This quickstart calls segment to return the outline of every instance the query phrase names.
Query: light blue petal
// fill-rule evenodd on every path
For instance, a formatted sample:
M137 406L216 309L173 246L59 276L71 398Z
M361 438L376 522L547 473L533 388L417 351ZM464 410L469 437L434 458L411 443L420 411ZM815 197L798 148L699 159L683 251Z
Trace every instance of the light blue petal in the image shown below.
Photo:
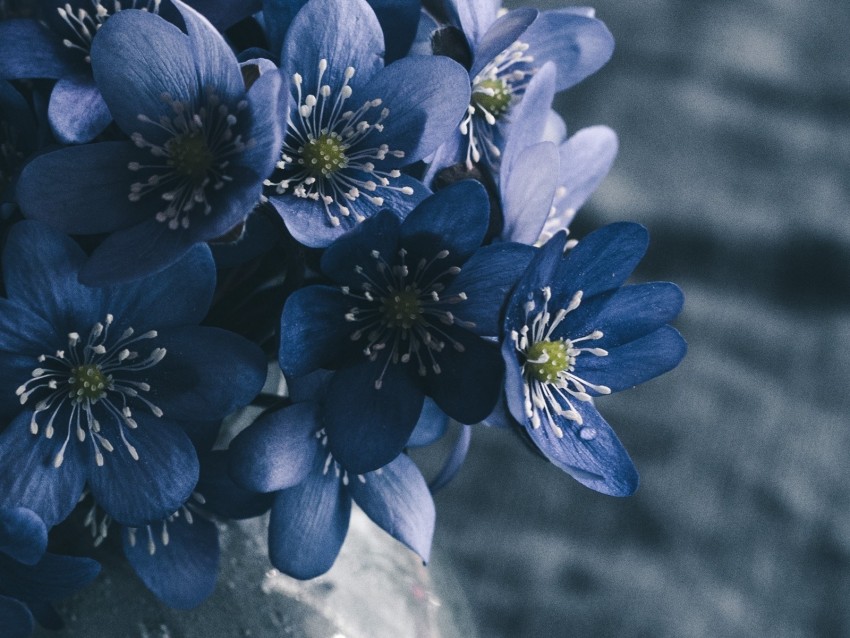
M57 140L65 144L73 144L89 142L102 132L112 121L112 116L99 90L90 75L79 75L61 78L55 85L51 93L48 111L48 115L51 127Z

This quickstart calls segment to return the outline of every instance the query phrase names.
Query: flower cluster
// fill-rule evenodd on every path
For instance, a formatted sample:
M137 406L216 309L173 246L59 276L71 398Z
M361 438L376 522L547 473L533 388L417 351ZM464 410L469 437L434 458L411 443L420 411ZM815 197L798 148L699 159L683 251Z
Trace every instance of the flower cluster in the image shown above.
M201 603L215 587L219 556L217 521L269 513L269 556L274 567L296 578L312 578L330 569L346 536L353 502L388 533L427 561L436 517L431 494L457 472L474 426L499 426L529 441L553 464L594 490L624 496L637 489L637 473L622 445L596 408L596 398L640 383L676 367L686 345L671 323L682 308L682 293L671 283L624 284L648 246L644 227L620 222L568 242L566 227L614 162L618 138L604 125L567 135L563 120L550 109L555 96L601 68L613 52L612 36L590 8L507 11L495 0L296 0L267 3L164 0L70 0L0 18L0 195L2 234L0 324L0 625L16 636L60 622L47 604L96 577L94 561L45 554L48 533L121 549L140 578L165 604L184 609ZM406 452L441 438L451 420L462 426L458 445L442 473L428 483Z

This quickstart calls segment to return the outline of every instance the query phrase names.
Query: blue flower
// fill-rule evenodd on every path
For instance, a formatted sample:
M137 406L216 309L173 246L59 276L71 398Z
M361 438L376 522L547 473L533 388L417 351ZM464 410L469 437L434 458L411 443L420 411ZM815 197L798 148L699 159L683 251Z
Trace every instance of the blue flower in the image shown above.
M506 312L502 352L506 367L506 403L512 417L523 427L536 446L553 463L590 488L612 495L629 495L637 488L638 475L629 457L612 430L594 406L593 398L637 385L674 368L686 353L686 344L677 331L667 324L679 314L684 299L675 284L659 282L622 286L646 250L648 236L644 227L629 222L609 225L583 238L565 257L566 234L562 232L553 237L534 258L511 297Z
M323 247L345 232L386 207L403 216L430 192L420 183L400 171L435 150L459 122L469 98L468 82L461 66L447 58L421 57L403 58L384 68L384 40L375 13L364 0L309 0L296 16L288 30L281 57L286 65L281 71L293 94L287 129L276 173L266 183L265 194L283 218L293 237L306 246Z
M318 401L305 401L264 415L231 442L231 472L235 480L247 489L273 494L269 533L270 562L279 570L295 578L310 579L328 571L336 559L348 529L352 500L381 528L428 561L436 512L427 486L413 461L401 454L386 466L371 472L353 473L340 464L329 449L327 436L320 425L320 410Z
M18 19L0 22L0 78L15 79L47 78L57 80L51 94L49 112L50 123L58 139L66 143L88 142L104 130L113 119L93 77L90 64L93 39L111 16L122 10L133 9L166 15L174 22L177 17L167 1L163 6L159 0L68 0L57 2L42 2L42 20ZM247 3L236 3L229 0L204 0L203 12L218 26L225 26L251 13Z
M264 383L266 365L261 350L247 340L222 330L196 326L207 312L215 285L215 270L208 247L196 246L170 268L132 284L92 289L77 282L86 255L74 242L39 222L24 221L12 227L4 252L3 272L8 299L0 299L0 414L9 425L0 434L0 503L33 509L50 527L63 520L78 502L86 483L100 506L115 520L126 525L142 525L169 516L187 500L198 480L198 459L189 436L201 421L216 421L252 400Z
M32 511L24 508L0 508L0 625L4 638L28 638L34 629L34 619L49 629L60 629L63 623L51 606L49 602L62 599L88 584L99 574L100 565L91 559L58 555L45 552L47 544L47 529L43 521Z
M327 432L330 452L348 469L361 474L384 466L402 451L419 417L425 395L431 396L442 411L462 423L476 423L490 413L501 389L503 369L496 344L481 337L498 336L500 311L508 293L530 259L531 247L508 243L480 248L490 218L486 191L475 181L457 183L424 200L403 222L391 211L383 211L331 245L321 258L321 270L337 286L317 285L302 288L288 298L281 319L280 365L286 376L300 376L319 368L337 368L327 387L331 398L323 407L322 423Z
M594 17L591 10L574 8L539 12L531 7L508 11L499 17L499 3L488 0L444 0L445 9L455 26L463 31L472 54L472 61L469 73L471 96L466 115L455 134L440 149L433 158L429 176L444 167L464 160L468 169L480 162L493 169L498 169L504 145L504 125L514 119L513 108L523 97L530 81L546 62L554 62L556 69L555 85L557 92L569 88L596 71L607 62L613 51L613 38L603 23Z
M91 54L94 77L118 125L133 141L105 142L68 148L37 157L23 171L18 186L19 202L26 216L41 219L71 234L111 233L94 252L80 276L85 283L101 285L125 281L161 270L179 259L192 245L221 236L245 218L260 198L263 178L271 172L280 143L277 110L279 80L275 73L265 74L246 92L238 63L223 39L204 18L178 2L189 36L158 16L146 12L125 10L110 18L93 42Z

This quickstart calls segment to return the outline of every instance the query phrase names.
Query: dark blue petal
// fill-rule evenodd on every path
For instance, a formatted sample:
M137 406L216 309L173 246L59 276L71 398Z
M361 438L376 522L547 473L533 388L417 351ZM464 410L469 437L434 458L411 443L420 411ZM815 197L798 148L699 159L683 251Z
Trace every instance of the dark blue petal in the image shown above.
M364 473L382 467L394 459L404 448L417 422L422 409L424 393L406 368L414 364L390 364L384 374L385 361L380 359L374 362L361 364L337 371L329 383L328 398L322 410L322 421L328 435L330 452L345 468L356 473ZM382 387L376 390L376 381L382 377Z
M685 355L687 350L687 344L678 332L670 326L665 326L645 336L618 347L612 348L606 357L582 356L577 359L575 374L592 383L609 387L614 392L633 387L675 368Z
M520 8L509 12L493 23L480 40L473 48L474 52L474 60L469 75L474 78L482 69L498 55L523 36L529 26L537 20L539 13L536 9L528 8Z
M510 166L503 166L500 176L504 225L500 238L532 245L537 242L552 209L552 205L559 179L559 159L557 147L552 142L542 142L524 148L516 154L506 155L506 160L510 159Z
M117 124L126 133L143 132L148 139L161 140L164 134L158 127L159 116L173 116L172 108L161 96L168 95L177 102L192 103L201 93L189 38L176 27L155 14L139 11L121 11L109 18L92 42L91 55L94 77ZM140 113L158 124L146 124L138 120Z
M351 323L345 320L345 315L352 308L352 300L344 295L339 289L326 286L308 286L293 293L287 300L281 317L279 361L281 368L286 375L301 376L321 367L336 367L357 356L361 356L359 343L351 341L350 336L355 329Z
M343 78L347 67L353 67L356 73L349 83L354 88L367 81L384 66L384 43L380 25L371 7L363 0L311 0L298 13L293 20L287 33L281 56L286 65L286 79L290 81L294 72L303 76L305 91L314 92L318 89L319 68L320 60L327 60L327 68L320 82L336 90L343 85Z
M319 404L315 403L300 403L266 414L238 435L230 445L230 473L236 483L249 490L267 493L291 487L303 481L313 466L319 444L315 434L320 428L318 421Z
M366 474L363 478L353 477L349 479L348 489L353 499L376 524L419 555L426 563L429 559L435 521L435 508L430 492L416 465L407 456L402 454L389 464L378 471Z
M87 285L94 286L102 286L125 283L163 270L176 262L189 251L193 243L183 230L171 230L167 225L151 218L129 228L118 230L106 238L95 250L79 273L79 280Z
M20 303L0 298L0 369L0 376L9 373L8 379L15 379L11 370L23 370L23 377L18 376L18 381L11 380L7 386L0 383L0 387L4 387L11 392L13 386L25 379L35 366L35 358L44 353L45 345L54 342L59 334L49 321Z
M569 10L542 11L539 16L523 35L522 39L529 45L529 54L533 55L537 64L550 60L555 62L558 70L557 83L557 90L562 91L576 84L602 67L611 57L614 47L614 39L607 27L599 20L579 15Z
M497 343L485 340L457 326L443 326L442 331L448 338L445 348L435 356L441 370L437 375L430 370L425 378L426 392L446 414L460 423L473 424L485 419L492 411L503 386L504 368ZM464 349L459 352L458 345Z
M104 130L112 120L112 116L99 90L90 75L77 75L62 78L55 84L51 93L48 114L52 130L58 141L68 144L89 142Z
M436 175L443 169L457 164L463 160L463 151L466 147L465 137L460 132L457 128L449 134L444 142L431 157L426 158L430 165L423 179L424 184L433 186L432 182Z
M237 97L245 93L244 83L236 56L213 25L200 13L180 0L171 0L182 16L187 29L190 47L192 51L199 87L212 88L221 95L229 97Z
M386 44L386 60L390 62L401 58L407 54L413 42L418 27L421 10L421 4L419 0L368 0L372 7L381 26Z
M442 298L451 298L463 292L467 299L448 308L457 317L466 322L471 322L475 325L467 328L476 335L498 337L502 323L503 309L512 290L519 280L536 252L531 246L506 242L481 247L462 267L459 275L453 280L442 294Z
M376 251L387 260L394 258L398 247L399 229L402 223L396 215L388 211L384 211L359 225L332 244L324 253L321 260L321 270L337 283L350 286L359 290L359 285L365 280L355 271L358 267L372 270L375 262L371 252Z
M30 638L34 628L32 616L26 606L20 601L0 595L0 627L5 638Z
M198 459L194 448L186 433L176 424L149 415L141 411L134 412L134 418L138 423L138 429L132 430L124 429L124 435L137 452L138 460L134 459L116 431L115 423L102 424L104 434L113 444L114 452L104 453L105 461L103 466L96 466L94 459L89 460L88 479L92 494L99 505L121 525L139 526L168 517L188 500L198 481L199 471Z
M386 143L391 151L403 151L404 157L399 159L390 155L378 165L395 168L408 165L435 151L457 127L466 111L470 98L470 87L468 74L459 64L444 56L417 56L396 61L374 76L352 99L355 104L377 98L383 101L382 105L389 113L382 131L374 131L362 143L372 149Z
M262 18L270 50L276 56L281 55L284 39L293 19L300 9L306 4L307 0L262 0Z
M124 553L137 575L154 594L168 606L178 609L190 609L197 606L212 594L216 583L220 555L217 526L199 515L192 515L192 524L188 523L185 515L182 511L177 517L168 522L157 522L146 528L141 528L131 532L125 528L122 535ZM164 545L163 530L167 533L168 543Z
M559 424L565 435L559 439L545 422L538 428L526 427L527 432L542 453L554 464L584 485L596 491L615 496L628 496L635 492L639 481L637 472L630 458L613 431L592 404L575 400L574 405L583 418L583 426L578 426L562 417L558 417ZM579 433L584 429L585 437ZM589 438L592 430L594 438Z
M553 237L540 249L536 251L515 289L510 299L506 312L504 328L506 335L512 330L519 330L525 324L526 318L525 304L541 291L543 287L551 285L556 271L564 259L564 249L567 241L566 233L560 232Z
M20 507L0 508L0 552L21 563L32 565L40 561L47 547L47 529L40 517L31 510Z
M300 485L278 492L272 508L269 526L269 550L271 563L280 571L290 576L301 579L311 579L328 571L335 561L346 535L350 518L351 498L342 488L340 479L333 470L323 473L320 466Z
M489 200L486 191L479 181L465 180L442 189L418 205L407 217L402 225L400 242L411 255L409 262L415 264L421 257L429 261L441 250L449 251L448 263L461 264L481 246L489 223Z
M94 580L100 571L100 565L90 558L74 557L47 553L38 564L31 566L16 564L7 564L4 570L4 576L9 577L10 581L15 583L14 594L27 601L53 601L65 598Z
M238 520L260 516L270 509L273 498L273 494L260 494L246 490L237 485L229 476L229 453L224 450L215 450L201 455L201 474L196 491L204 497L203 509L221 517Z
M258 12L263 8L260 0L241 0L237 2L230 0L188 0L187 4L202 12L207 19L221 31Z
M501 2L497 0L444 0L443 4L453 23L462 29L468 40L471 48L475 46L496 20Z
M83 448L73 436L64 451L64 460L59 468L54 467L54 462L64 443L69 428L64 424L55 423L56 431L52 439L47 439L42 429L36 436L30 432L31 411L23 411L0 435L0 466L3 470L0 474L0 504L9 507L25 507L35 512L49 528L65 519L77 503L82 493L85 482L86 472Z
M139 202L131 204L128 199L131 184L137 181L137 176L128 169L128 163L136 161L145 161L140 151L132 142L105 142L66 148L36 157L23 170L17 185L18 197L25 216L44 221L65 232L77 234L102 233L136 224L146 217L153 217L159 202L152 198L143 199Z
M426 398L418 421L412 433L408 442L408 447L418 447L430 445L442 437L445 433L448 427L448 417L436 404L433 400Z
M289 92L285 90L281 75L276 72L265 72L254 82L248 93L248 100L251 106L252 121L249 137L252 145L240 156L240 162L254 171L261 179L271 174L278 159L283 142L283 130L280 124L285 123L289 108Z
M185 326L160 330L155 345L166 349L166 357L147 375L151 388L150 399L162 409L167 418L177 420L218 420L248 404L262 390L267 371L265 356L259 347L244 337L219 328L202 326Z
M560 163L560 176L559 185L566 190L565 196L555 201L555 207L558 212L572 211L572 214L567 213L564 221L567 225L574 214L585 202L589 196L593 193L610 170L618 151L618 140L615 132L606 126L593 126L579 130L559 147Z
M61 43L60 39L37 21L28 19L11 19L0 22L0 77L7 79L50 78L59 78L77 71L78 67L73 64L67 50Z

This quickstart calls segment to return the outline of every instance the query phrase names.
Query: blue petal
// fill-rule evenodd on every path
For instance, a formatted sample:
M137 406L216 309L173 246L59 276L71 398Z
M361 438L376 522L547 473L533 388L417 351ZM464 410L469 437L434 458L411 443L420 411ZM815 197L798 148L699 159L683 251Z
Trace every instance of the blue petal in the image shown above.
M27 508L15 507L0 509L0 552L21 563L32 565L40 561L46 550L47 544L47 528L39 516Z
M577 359L575 374L595 384L607 386L614 392L633 387L675 368L685 355L687 350L687 344L678 332L670 326L665 326L645 336L618 347L610 349L606 357L584 356Z
M182 513L169 522L157 522L146 528L138 529L131 533L126 527L123 531L123 552L136 573L150 591L170 607L178 609L193 609L211 595L215 588L220 554L217 526L199 515L193 515L191 524L187 522L186 515ZM163 544L163 529L167 530L168 544Z
M4 570L4 576L14 583L14 594L23 600L36 602L60 600L69 596L92 581L100 573L100 565L92 559L46 553L40 562L33 566L17 564L8 564ZM33 604L33 611L39 611L38 606Z
M430 445L442 437L445 433L448 427L449 418L436 404L433 400L426 398L418 421L412 433L408 442L408 447L420 447Z
M513 164L512 159L523 149L544 140L543 135L555 93L555 79L556 69L554 63L548 61L533 75L519 103L511 108L509 123L505 131L506 143L500 170L511 169Z
M280 195L270 194L267 198L280 215L292 237L302 245L313 248L323 248L328 246L343 235L355 222L351 217L336 217L341 223L335 226L329 220L329 216L323 203L321 202L288 194ZM355 225L353 229L359 227Z
M293 19L300 9L306 4L307 0L262 0L262 18L270 50L276 56L281 55L284 39Z
M502 239L532 245L537 242L550 214L559 179L559 159L557 147L549 141L523 148L518 154L505 155L510 161L509 166L503 166L500 176L504 225L501 235Z
M0 435L0 466L3 470L0 474L0 501L4 507L25 507L36 513L49 528L65 519L77 503L82 493L85 482L85 465L82 449L75 438L69 441L64 454L64 460L59 468L54 467L54 461L62 446L68 430L64 424L55 423L56 433L52 439L47 439L42 430L36 436L30 433L31 411L23 411Z
M421 9L421 4L419 0L368 0L372 7L381 26L386 44L386 58L388 62L399 59L406 55L410 49L417 31Z
M319 428L318 418L319 404L310 402L297 404L266 414L238 435L230 445L230 473L236 483L249 490L267 493L289 488L303 481L313 466L319 444L315 435Z
M229 97L237 97L245 93L244 83L236 57L216 28L200 13L180 0L171 0L180 13L186 26L195 66L199 87L212 88L221 95Z
M463 161L466 147L465 137L460 132L458 127L446 137L444 142L431 157L425 159L430 164L423 178L425 184L433 186L432 182L440 171Z
M297 486L278 492L272 508L269 526L269 550L271 563L280 571L290 576L301 579L311 579L328 571L335 561L346 535L350 518L351 498L341 486L341 482L333 470L323 473L320 464L307 479Z
M118 523L130 526L140 526L168 517L188 500L198 481L199 471L198 459L192 443L184 431L174 423L139 412L134 412L134 418L138 423L138 429L130 431L124 428L124 435L136 451L139 459L135 461L117 433L113 423L102 424L104 435L113 443L114 451L105 454L104 466L96 466L94 459L89 460L88 476L90 488L97 503Z
M444 0L444 5L453 23L461 28L469 42L470 48L473 48L496 20L501 3L500 0Z
M151 387L150 400L160 407L169 419L210 421L221 419L249 403L261 390L265 381L267 370L265 355L257 345L241 336L216 327L196 326L184 326L160 330L156 342L157 347L165 348L167 355L147 376Z
M201 474L196 491L204 497L204 510L209 511L218 516L225 518L238 520L260 516L270 509L273 498L273 494L260 494L241 488L230 477L228 470L230 465L228 452L224 450L215 450L201 455Z
M166 139L169 135L160 129L158 123L160 116L173 117L172 107L161 96L166 95L179 102L192 103L201 93L189 38L176 27L155 14L139 11L120 11L108 19L92 42L91 61L94 77L117 124L126 133L143 132L148 140ZM156 124L143 123L137 118L140 114L152 119Z
M561 167L559 185L566 190L566 194L555 202L556 210L574 212L582 206L589 196L593 193L610 170L618 151L618 140L615 132L606 126L592 126L580 130L571 137L559 149ZM570 218L564 220L569 224Z
M602 67L611 57L614 47L614 39L607 27L599 20L579 15L569 10L552 10L541 12L539 16L523 35L523 41L529 44L529 54L534 56L535 62L541 64L546 61L555 61L558 72L556 87L559 92L576 84Z
M3 635L7 638L29 638L33 632L34 626L32 616L25 604L17 600L1 595L0 596L0 626L3 630Z
M350 336L354 329L344 318L352 306L352 301L337 288L316 285L305 287L295 292L287 299L281 318L279 364L286 375L301 376L321 367L337 367L356 357L362 357L359 344L351 340Z
M410 263L416 263L421 257L429 261L440 251L449 250L448 261L442 263L461 264L481 246L489 223L489 198L482 184L475 180L464 180L444 188L422 202L408 215L401 227L401 243L411 254Z
M525 412L524 401L524 380L521 366L515 346L511 338L506 336L501 345L501 352L505 367L505 378L504 393L494 410L487 418L494 418L498 426L510 426L511 422L508 417L512 417L518 424L524 424L528 422L528 418ZM502 400L503 399L507 414L500 412Z
M203 13L206 18L221 31L258 12L263 8L260 0L242 0L238 3L231 0L190 0L186 3Z
M629 496L638 488L638 474L627 453L611 428L591 404L575 400L574 405L583 418L583 425L579 426L559 416L559 424L565 435L559 439L545 422L538 428L526 427L527 432L542 453L554 464L584 485L599 492L615 496ZM593 431L593 438L584 438L579 434L583 428L587 436Z
M141 151L132 142L120 141L99 143L66 148L36 157L23 170L17 185L19 201L25 216L44 221L65 232L77 234L103 233L130 226L154 215L159 204L154 198L145 198L131 205L128 198L131 185L138 177L127 168L130 162L145 161Z
M112 120L112 116L99 90L90 75L79 75L61 78L54 86L50 98L48 114L51 127L58 141L68 144L89 142L104 130Z
M28 19L11 19L0 22L0 78L11 79L47 78L53 79L62 77L80 70L79 66L75 65L59 38L37 21Z
M474 47L474 61L469 73L470 77L474 78L482 69L498 55L523 36L529 26L537 20L539 13L536 9L528 8L521 8L510 11L495 22L491 26L480 40Z
M442 294L442 298L451 298L464 292L468 300L453 305L450 309L460 320L474 323L474 327L469 327L470 331L481 336L499 337L502 321L502 311L508 297L528 266L536 251L530 245L503 242L479 248L462 267L460 274L451 282Z
M337 371L329 383L328 398L322 410L323 423L327 432L331 454L347 469L356 473L364 473L382 467L397 457L407 443L422 410L424 394L407 369L414 364L390 364L384 374L384 360L380 360ZM382 388L376 389L375 382L383 376Z
M171 229L165 224L151 218L132 227L115 231L110 235L97 247L79 273L80 282L92 286L103 286L124 283L159 272L174 264L189 251L193 243L184 231Z
M351 98L355 104L378 98L382 100L381 108L386 108L389 112L382 131L375 131L366 138L362 144L372 149L386 143L391 151L403 151L404 158L396 158L390 155L378 165L394 168L408 165L435 151L459 124L469 104L471 90L467 73L459 64L443 56L415 56L396 61L377 74Z
M297 14L289 27L280 58L286 63L286 78L291 80L293 73L298 73L304 78L304 87L307 92L315 94L318 88L320 60L327 60L327 69L321 79L321 84L327 84L335 91L342 87L347 67L353 67L356 73L348 84L354 88L367 81L384 66L384 42L380 25L371 7L363 0L311 0Z
M446 347L435 357L441 370L437 375L430 370L425 378L426 392L446 414L460 423L473 424L485 419L492 411L503 386L504 366L496 343L482 339L456 326L443 326L442 331L446 336ZM462 346L463 351L456 349L456 345Z
M248 100L251 106L252 117L249 138L252 142L251 146L242 153L239 161L252 169L261 179L271 174L280 155L283 142L283 131L281 124L286 122L286 118L289 111L289 92L283 89L281 75L276 72L265 72L254 82L248 93Z
M388 211L383 211L359 225L328 247L321 259L321 271L339 284L346 285L359 290L360 284L365 281L355 270L359 267L371 270L376 261L371 255L375 250L387 260L394 258L398 247L399 230L401 226L398 216Z
M435 508L429 489L415 464L407 456L402 454L378 472L367 473L361 481L358 477L349 479L348 489L353 499L376 524L420 556L426 563L429 559L435 521Z

